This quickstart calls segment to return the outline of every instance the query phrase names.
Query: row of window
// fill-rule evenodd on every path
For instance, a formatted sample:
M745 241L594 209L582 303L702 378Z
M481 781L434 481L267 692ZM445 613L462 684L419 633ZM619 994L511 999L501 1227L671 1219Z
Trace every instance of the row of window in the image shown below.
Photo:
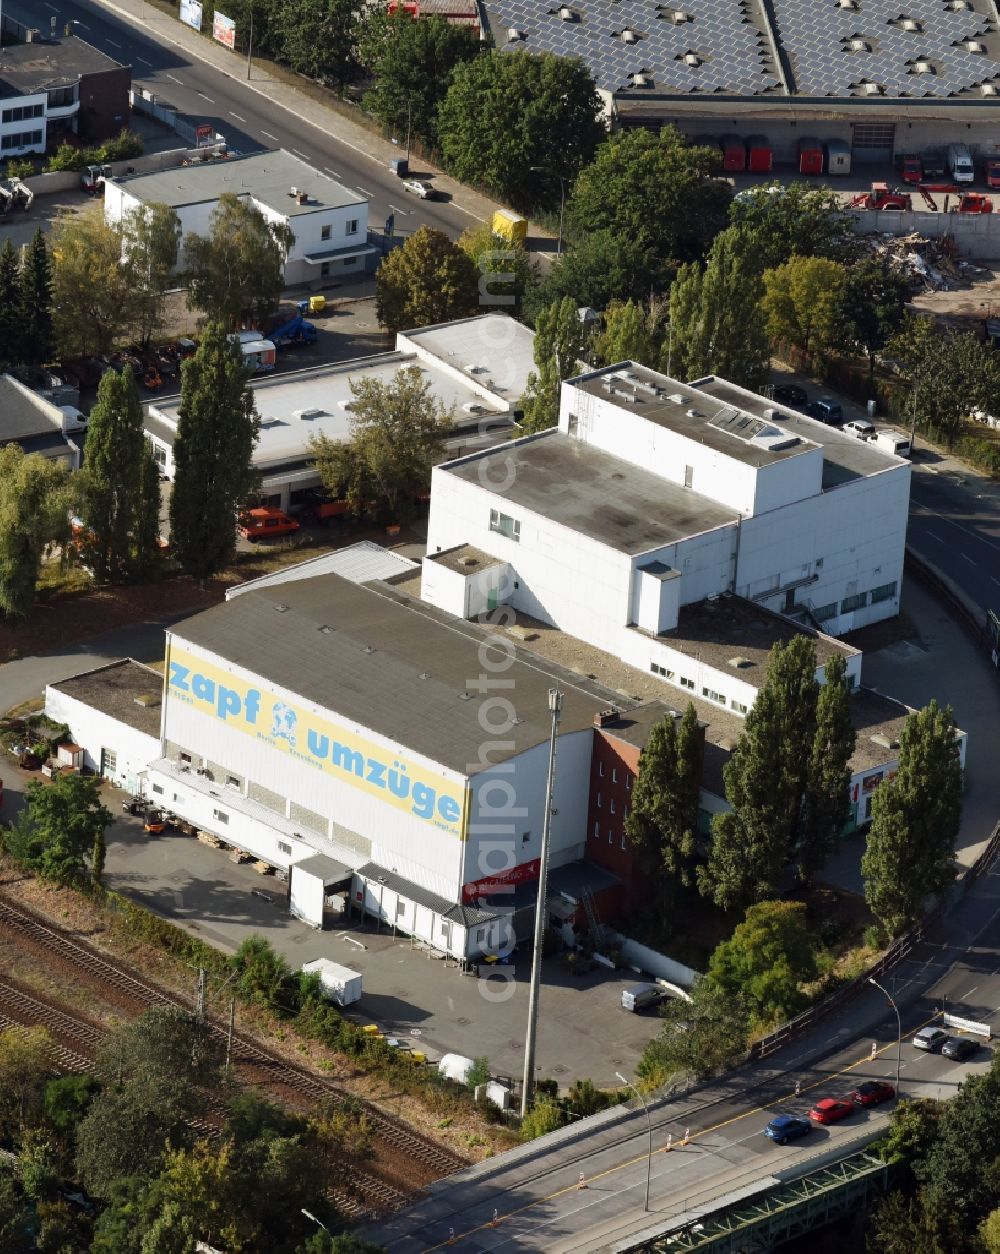
M631 790L632 784L632 774L626 770L625 775L625 782L626 790ZM599 759L598 762L598 772L600 777L605 777L605 768L604 761ZM612 783L617 783L617 768L612 766L611 773L611 779Z
M609 827L607 831L608 844L615 844L615 833L613 828ZM628 850L627 839L624 829L622 829L621 836L621 850ZM595 822L593 836L595 840L601 840L600 826L598 822Z
M4 123L19 122L44 116L45 107L42 103L32 105L20 106L4 109L0 115L0 122Z
M347 220L345 234L349 236L357 234L359 230L359 219ZM332 234L332 224L326 224L321 226L321 241L327 241L331 240Z
M42 141L42 130L16 133L4 135L0 139L0 150L10 150L39 145Z
M609 804L610 814L616 814L616 803L614 797L609 797ZM600 791L597 793L596 802L597 808L603 808L603 797ZM623 818L627 820L629 813L629 806L626 804L623 811Z
M674 671L655 662L650 662L650 671L659 675L671 682L677 682L682 687L692 691L696 688L695 681L682 675L678 680ZM717 692L704 685L702 691L702 696L725 707L726 703L725 694ZM748 707L743 703L733 699L728 703L735 712L746 715Z
M514 541L520 541L520 521L513 518L495 509L491 509L489 527L490 531L500 534Z
M846 613L866 607L869 603L869 597L872 605L895 598L897 594L897 583L894 581L887 584L878 586L869 592L865 592L846 597L841 603L841 612Z

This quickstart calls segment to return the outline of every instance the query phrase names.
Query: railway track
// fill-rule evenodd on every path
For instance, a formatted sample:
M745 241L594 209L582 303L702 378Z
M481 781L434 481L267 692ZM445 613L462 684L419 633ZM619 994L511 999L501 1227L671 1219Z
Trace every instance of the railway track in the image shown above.
M150 980L136 976L83 942L77 941L24 906L15 906L0 895L0 926L27 939L126 999L131 1006L144 1009L159 1005L191 1010L190 1005ZM65 1055L65 1064L70 1071L93 1068L87 1053L92 1053L103 1034L101 1029L35 998L6 981L0 981L0 1022L5 1016L14 1022L42 1023L53 1033ZM233 1034L233 1065L261 1071L270 1079L313 1103L330 1097L359 1100L333 1082L317 1076L267 1050L239 1030ZM367 1122L375 1138L396 1150L408 1161L422 1166L424 1174L440 1177L468 1165L464 1159L416 1132L367 1101L361 1100ZM359 1169L352 1171L348 1190L337 1189L337 1204L353 1218L372 1210L396 1210L409 1202L413 1197L377 1175ZM229 1028L209 1018L209 1026L218 1037L226 1037ZM71 1047L79 1044L82 1053ZM357 1193L366 1200L359 1203Z

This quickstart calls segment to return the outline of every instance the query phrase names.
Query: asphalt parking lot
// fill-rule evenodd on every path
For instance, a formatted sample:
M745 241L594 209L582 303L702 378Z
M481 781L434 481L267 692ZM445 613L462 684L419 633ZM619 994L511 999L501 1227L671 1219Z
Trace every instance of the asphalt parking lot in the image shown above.
M508 998L494 1001L489 994L502 983L462 975L456 965L412 946L409 938L376 931L374 920L353 920L345 926L319 932L290 917L284 902L285 884L229 860L229 854L174 832L152 837L135 820L116 822L108 832L106 883L220 948L232 950L250 933L262 934L295 967L324 956L363 973L364 995L351 1011L361 1023L376 1023L389 1035L401 1038L435 1058L447 1052L489 1057L493 1074L521 1077L528 999L528 953L518 956ZM556 958L545 962L537 1050L538 1074L567 1085L584 1076L608 1087L615 1086L615 1071L632 1074L647 1041L657 1032L656 1014L633 1015L620 1009L620 991L638 982L636 975L602 969L580 977L571 976Z

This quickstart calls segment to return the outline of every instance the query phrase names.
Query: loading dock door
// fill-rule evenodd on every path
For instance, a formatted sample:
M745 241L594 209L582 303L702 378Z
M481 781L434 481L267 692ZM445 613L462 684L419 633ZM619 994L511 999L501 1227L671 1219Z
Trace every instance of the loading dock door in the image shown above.
M852 150L855 161L869 164L891 162L895 147L895 123L858 122L852 124Z

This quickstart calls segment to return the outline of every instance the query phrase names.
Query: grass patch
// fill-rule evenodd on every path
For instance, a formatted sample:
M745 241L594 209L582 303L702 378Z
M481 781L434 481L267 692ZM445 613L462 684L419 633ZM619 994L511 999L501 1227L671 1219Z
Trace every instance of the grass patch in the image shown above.
M36 587L38 596L44 599L55 596L77 595L91 591L94 585L92 575L81 566L65 563L59 560L43 562Z

